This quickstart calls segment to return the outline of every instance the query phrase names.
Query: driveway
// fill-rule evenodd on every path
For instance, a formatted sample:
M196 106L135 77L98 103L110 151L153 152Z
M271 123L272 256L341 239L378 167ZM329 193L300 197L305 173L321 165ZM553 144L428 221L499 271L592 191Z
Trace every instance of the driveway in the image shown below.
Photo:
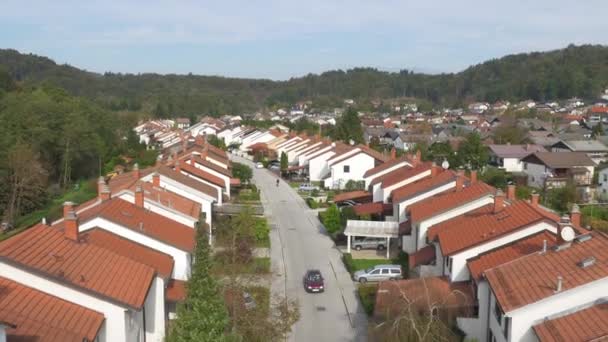
M262 190L262 201L267 215L272 226L271 233L271 264L273 275L271 290L273 296L285 296L298 301L301 315L300 319L294 326L289 341L366 341L367 318L358 299L355 286L341 260L341 253L326 234L317 217L317 213L309 208L300 196L286 183L282 181L276 186L276 176L267 170L253 168L253 163L238 157L232 156L233 160L252 166L255 184ZM303 290L302 278L306 270L311 268L319 269L325 277L326 292L319 294L308 294Z

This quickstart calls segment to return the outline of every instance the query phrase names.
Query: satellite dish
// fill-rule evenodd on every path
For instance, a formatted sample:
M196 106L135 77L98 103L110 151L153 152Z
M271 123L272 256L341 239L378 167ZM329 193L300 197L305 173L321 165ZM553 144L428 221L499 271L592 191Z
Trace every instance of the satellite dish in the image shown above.
M449 163L445 158L441 165L441 167L445 170L447 170L449 167Z
M561 234L560 232L561 237L564 241L569 242L573 240L575 236L575 232L573 228L569 226L568 226L561 228Z

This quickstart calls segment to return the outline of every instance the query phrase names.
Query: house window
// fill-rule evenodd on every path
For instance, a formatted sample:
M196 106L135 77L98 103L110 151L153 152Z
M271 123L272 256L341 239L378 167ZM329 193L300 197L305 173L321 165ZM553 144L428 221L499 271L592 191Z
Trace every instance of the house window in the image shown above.
M509 338L509 333L511 322L511 317L506 317L506 315L504 320L505 322L503 331L504 333L505 338L508 342Z
M349 173L350 171L350 166L348 165L344 165L343 168L343 172L345 173Z
M495 302L494 313L495 311L495 316L499 325L502 325L502 319L503 313L497 302Z
M608 174L603 174L603 181L606 182L608 181Z
M526 170L527 170L528 166L528 164L529 163L525 162L523 164L523 169Z

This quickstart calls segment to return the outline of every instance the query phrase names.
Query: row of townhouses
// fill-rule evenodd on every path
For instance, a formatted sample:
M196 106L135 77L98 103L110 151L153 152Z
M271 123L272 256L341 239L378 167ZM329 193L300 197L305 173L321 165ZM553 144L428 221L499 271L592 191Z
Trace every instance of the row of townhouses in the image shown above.
M178 142L166 148L155 166L139 170L136 164L132 170L109 179L98 178L97 197L84 203L64 203L62 217L54 222L42 222L0 242L0 341L34 340L41 341L163 341L168 323L175 317L177 303L183 300L186 294L185 283L190 276L195 246L196 229L206 229L212 237L212 216L214 208L223 204L239 181L232 177L231 165L226 153L207 143L203 131L198 135L181 135Z

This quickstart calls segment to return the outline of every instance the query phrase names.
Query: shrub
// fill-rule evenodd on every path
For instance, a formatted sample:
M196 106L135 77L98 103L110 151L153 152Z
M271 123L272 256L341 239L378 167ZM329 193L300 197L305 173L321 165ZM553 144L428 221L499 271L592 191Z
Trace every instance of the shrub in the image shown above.
M319 208L319 204L312 198L310 198L310 197L306 199L306 202L311 209L315 209Z
M254 229L254 234L256 242L257 245L261 245L259 244L265 245L268 243L269 239L269 230L270 232L269 226L266 219L264 218L260 218L262 219L257 219L256 222Z
M359 286L358 290L358 294L360 298L361 302L366 313L370 316L373 314L375 304L375 300L377 289L377 285L373 285L367 284L369 285L363 285Z
M324 215L323 223L328 233L333 234L341 230L342 226L341 221L341 215L339 210L335 204L331 205L326 211Z
M353 259L351 254L349 253L344 253L343 256L343 261L346 268L348 272L352 274L355 270Z

